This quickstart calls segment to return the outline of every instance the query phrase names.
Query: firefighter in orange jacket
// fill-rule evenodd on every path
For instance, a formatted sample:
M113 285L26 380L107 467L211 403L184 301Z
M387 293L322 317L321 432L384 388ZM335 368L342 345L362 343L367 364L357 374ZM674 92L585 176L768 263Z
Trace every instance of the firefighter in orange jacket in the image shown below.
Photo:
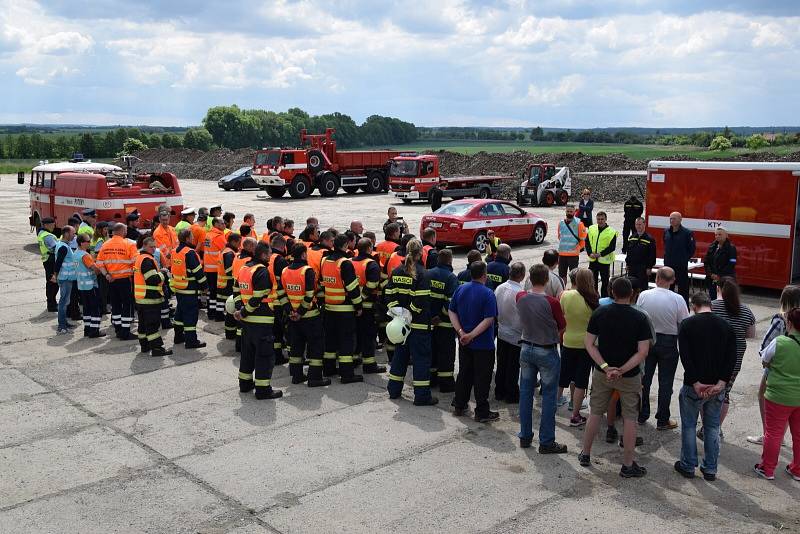
M317 286L315 273L306 263L306 245L297 242L292 249L293 262L283 271L281 282L287 297L284 307L291 350L289 354L289 366L293 384L299 384L308 379L308 387L330 386L331 380L322 376L324 343L322 333L322 320L317 300ZM303 357L307 347L308 354L308 377L303 374Z
M161 306L164 301L164 290L163 286L166 277L159 269L153 255L156 248L156 242L154 238L148 237L143 240L143 246L134 263L134 295L138 318L138 337L142 353L150 352L152 356L164 356L173 354L172 350L165 350L160 333L161 311Z
M200 304L199 295L207 290L207 281L200 258L191 244L192 234L189 228L181 230L178 234L179 245L172 257L170 270L171 270L170 288L176 296L177 305L174 320L174 340L176 344L185 343L185 349L205 348L206 343L198 340L196 327L198 319Z
M270 240L271 253L268 268L273 287L278 288L275 292L274 297L276 303L275 310L275 321L273 325L273 346L275 354L275 365L282 365L288 362L284 353L284 342L285 322L283 316L283 306L286 300L285 292L280 281L283 270L289 265L285 257L286 253L286 241L282 234L277 233Z
M212 222L212 228L206 235L204 243L204 253L203 262L205 274L209 285L208 310L207 314L209 321L224 321L224 309L218 311L217 294L217 279L218 265L221 254L226 245L225 224L221 218L215 217Z
M246 237L242 240L241 249L234 259L232 267L234 303L241 302L241 296L238 284L238 275L242 268L247 263L252 260L256 245L258 241L253 237ZM235 352L241 353L241 344L242 332L241 323L237 322L235 333Z
M328 376L339 374L342 383L363 382L363 375L355 374L353 361L356 330L356 317L362 313L362 299L357 276L352 263L347 257L347 248L348 236L339 233L334 240L334 250L322 259L320 276L322 290L321 295L324 300L324 309L325 351L323 357L323 373ZM338 374L336 367L338 359Z
M377 364L375 356L377 328L375 310L375 304L380 298L380 283L381 273L379 263L372 257L372 241L367 238L362 238L358 241L357 248L358 255L351 260L357 274L363 301L363 313L356 318L357 334L357 349L361 356L364 373L378 373L385 372L386 368Z
M241 237L238 233L230 232L227 235L226 246L223 250L218 264L217 277L217 309L221 311L224 315L225 325L224 327L226 339L235 339L236 335L236 322L232 314L225 312L225 305L227 298L233 294L233 264L241 242Z
M267 267L270 256L270 247L265 243L258 243L255 248L253 259L242 267L237 278L241 299L237 304L236 319L242 322L243 329L242 340L242 351L239 370L239 381L240 393L255 390L256 399L274 399L282 397L282 391L273 389L271 383L272 374L274 366L273 335L274 310L275 304L273 297L278 288L273 287Z
M113 227L113 237L104 243L99 252L95 263L109 282L109 298L112 309L111 322L119 339L126 340L134 339L130 332L133 310L133 295L132 278L134 263L137 252L134 244L126 239L127 227L121 223L116 223Z
M316 244L310 247L307 251L307 262L310 267L312 267L319 278L322 258L332 252L334 237L330 231L325 231L320 234Z

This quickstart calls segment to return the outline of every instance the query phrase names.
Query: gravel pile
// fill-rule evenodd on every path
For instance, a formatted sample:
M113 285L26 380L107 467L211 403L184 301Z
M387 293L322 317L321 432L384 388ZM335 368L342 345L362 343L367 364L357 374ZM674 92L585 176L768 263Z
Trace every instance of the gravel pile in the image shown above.
M471 156L447 151L432 152L440 157L442 175L467 175L484 174L513 175L501 192L501 198L515 199L520 174L529 163L553 163L558 167L567 166L572 170L573 198L577 198L576 192L586 188L592 189L595 200L622 202L633 193L641 196L634 182L638 181L641 191L645 190L645 177L631 177L575 176L576 172L624 170L646 170L648 161L642 160L633 160L622 154L590 155L578 152L571 153L532 154L525 151L506 153L493 153L481 152ZM186 149L150 149L134 154L141 159L136 168L144 172L173 172L180 178L215 180L240 168L252 164L255 151L251 149L228 150L220 149L206 152ZM733 158L718 158L730 161L800 161L800 152L779 157L766 151L741 155ZM683 160L682 156L663 156L663 160Z

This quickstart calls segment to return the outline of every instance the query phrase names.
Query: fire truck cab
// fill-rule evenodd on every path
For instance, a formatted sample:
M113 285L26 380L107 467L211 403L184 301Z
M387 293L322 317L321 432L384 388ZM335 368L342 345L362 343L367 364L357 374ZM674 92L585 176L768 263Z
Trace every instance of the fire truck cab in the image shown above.
M47 217L54 217L57 228L65 225L72 214L88 209L96 209L98 221L125 222L127 214L135 210L140 214L139 226L147 225L155 216L159 205L169 205L171 215L170 224L177 224L184 206L177 177L171 173L132 174L114 165L88 162L62 162L43 164L33 168L30 174L29 188L30 196L30 224L37 229L41 227L41 220Z

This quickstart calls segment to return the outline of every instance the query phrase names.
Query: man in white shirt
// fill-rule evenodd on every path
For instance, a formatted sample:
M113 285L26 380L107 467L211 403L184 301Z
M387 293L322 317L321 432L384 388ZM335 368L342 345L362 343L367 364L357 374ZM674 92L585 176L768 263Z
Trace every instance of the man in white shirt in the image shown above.
M656 343L652 345L646 358L643 378L642 399L638 422L643 425L650 416L649 393L657 365L659 370L659 385L657 409L655 416L658 430L669 430L677 427L676 421L670 419L670 405L674 379L679 359L678 344L678 330L681 322L689 316L683 297L669 289L675 282L675 271L669 267L663 267L658 270L656 277L656 288L644 291L639 296L637 303L651 318L656 334Z
M558 300L565 289L565 280L560 277L557 271L559 260L559 252L553 249L549 249L544 252L542 259L542 263L548 267L549 271L549 278L545 288L545 294L555 298ZM530 291L532 286L529 277L525 282L525 291Z
M495 290L498 312L497 366L495 376L495 399L504 400L511 405L519 402L519 368L521 329L516 304L516 298L519 293L524 291L522 284L526 272L524 264L515 261L510 267L509 280L499 285Z

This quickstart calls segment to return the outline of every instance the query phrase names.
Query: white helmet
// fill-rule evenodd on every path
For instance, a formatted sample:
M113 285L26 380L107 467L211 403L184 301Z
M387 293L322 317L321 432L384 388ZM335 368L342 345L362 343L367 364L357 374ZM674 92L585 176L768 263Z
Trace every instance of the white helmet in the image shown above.
M225 310L229 315L233 315L236 311L234 297L233 295L229 295L225 302Z
M411 331L409 324L400 316L396 316L386 325L386 334L388 339L392 344L399 345L405 343L405 342Z

